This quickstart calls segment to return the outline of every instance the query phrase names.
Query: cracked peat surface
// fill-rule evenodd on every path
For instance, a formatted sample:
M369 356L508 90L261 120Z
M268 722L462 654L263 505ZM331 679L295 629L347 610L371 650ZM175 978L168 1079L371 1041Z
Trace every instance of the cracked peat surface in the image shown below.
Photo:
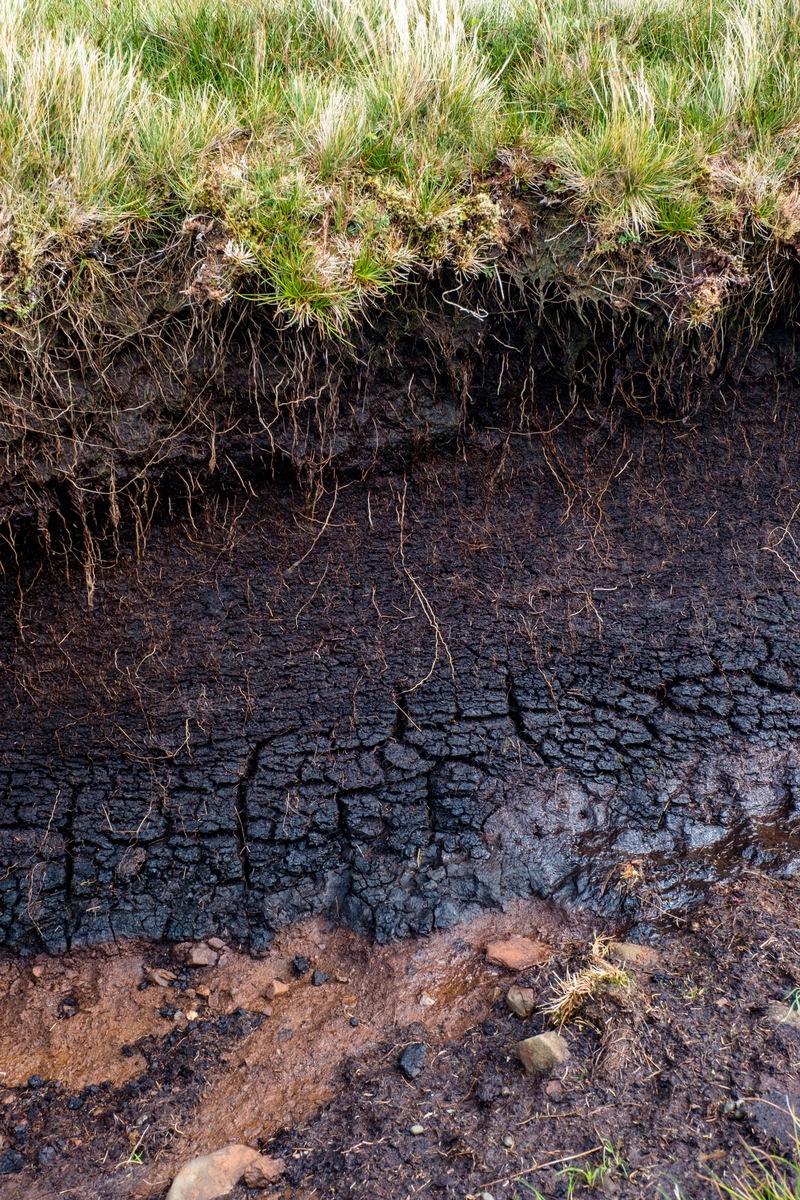
M667 426L609 409L540 437L479 432L458 452L418 458L405 473L340 474L311 510L285 485L263 478L245 492L196 498L185 521L152 526L141 557L127 552L99 578L91 608L82 577L66 579L47 568L8 569L2 582L4 713L0 751L0 939L10 950L59 952L136 937L177 942L217 934L261 954L288 923L321 914L380 941L442 929L520 898L536 896L651 921L690 902L707 881L761 865L789 877L800 863L800 563L791 526L800 490L797 405L778 390L775 399L708 404L693 422Z

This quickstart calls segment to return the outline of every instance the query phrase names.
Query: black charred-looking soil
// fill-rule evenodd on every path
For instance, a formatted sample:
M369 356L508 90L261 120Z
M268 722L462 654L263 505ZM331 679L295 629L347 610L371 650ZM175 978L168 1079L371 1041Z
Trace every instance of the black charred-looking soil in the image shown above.
M792 523L800 490L797 387L779 352L765 344L740 371L707 385L692 416L667 420L614 399L579 402L555 376L527 376L527 416L518 368L508 399L513 353L471 367L477 401L466 424L459 383L399 369L381 394L383 438L396 411L400 435L384 469L349 442L312 505L263 458L229 459L238 486L198 491L170 522L167 493L139 557L123 538L116 565L64 576L61 566L10 557L2 584L4 711L0 765L0 935L7 947L53 951L130 936L177 940L219 933L259 951L286 922L320 911L384 939L448 926L465 914L534 893L651 919L692 899L700 882L756 863L791 871L800 847L798 570ZM633 878L644 885L627 892L616 883Z

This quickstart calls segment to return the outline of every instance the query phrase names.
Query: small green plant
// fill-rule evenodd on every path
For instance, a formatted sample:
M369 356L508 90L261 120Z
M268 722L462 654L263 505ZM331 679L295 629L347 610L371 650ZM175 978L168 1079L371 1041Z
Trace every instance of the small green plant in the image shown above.
M796 986L789 991L785 998L786 1002L789 1006L790 1012L795 1013L800 1012L800 986Z
M620 1148L609 1139L604 1138L602 1141L601 1160L582 1167L572 1166L564 1169L561 1173L566 1179L568 1199L572 1197L578 1188L590 1190L601 1190L607 1179L618 1169L627 1179L628 1165Z
M138 1134L127 1157L121 1160L117 1165L119 1168L131 1165L141 1165L145 1162L143 1144L150 1127L146 1125ZM131 1134L132 1140L136 1131L134 1130Z
M515 1190L513 1200L546 1200L540 1191L527 1181L523 1179L519 1181L519 1186L525 1191L525 1197L521 1196L519 1192Z

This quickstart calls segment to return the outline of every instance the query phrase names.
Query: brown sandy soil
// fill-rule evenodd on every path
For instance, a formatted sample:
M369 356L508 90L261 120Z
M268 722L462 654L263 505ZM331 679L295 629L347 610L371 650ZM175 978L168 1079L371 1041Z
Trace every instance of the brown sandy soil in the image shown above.
M162 1196L177 1167L195 1155L241 1140L287 1160L277 1196L290 1200L318 1197L468 1197L486 1191L497 1197L563 1196L601 1191L622 1197L680 1193L690 1200L715 1193L710 1177L740 1170L748 1144L791 1151L790 1120L780 1109L800 1097L800 1031L770 1016L769 1002L784 1000L800 983L800 885L750 874L734 885L717 886L687 920L650 932L661 961L647 970L631 969L632 987L601 995L564 1028L572 1059L558 1074L538 1079L525 1075L513 1049L519 1039L549 1027L540 1011L524 1022L508 1011L504 991L514 982L530 985L544 1003L558 978L587 964L593 932L591 919L570 918L543 904L525 904L419 941L377 947L348 931L310 923L284 932L263 960L232 953L217 967L180 968L169 948L139 945L2 964L0 1014L2 1136L0 1194L4 1198ZM485 962L485 942L506 931L542 936L557 949L549 965L515 975ZM425 1066L411 1082L398 1071L398 1057L410 1042L425 1045ZM178 978L166 988L143 984L142 965L172 967ZM267 984L276 976L292 983L288 994L266 1001ZM568 1172L603 1163L609 1168L598 1179ZM308 959L310 971L298 978L290 963L297 953ZM327 973L327 982L313 986L312 969ZM190 991L208 986L208 1002Z

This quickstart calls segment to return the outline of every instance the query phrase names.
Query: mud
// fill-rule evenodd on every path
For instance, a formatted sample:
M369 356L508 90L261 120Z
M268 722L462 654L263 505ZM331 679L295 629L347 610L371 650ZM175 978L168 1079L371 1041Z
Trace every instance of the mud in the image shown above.
M287 1200L351 1196L382 1200L417 1195L466 1199L487 1190L502 1197L612 1195L623 1199L678 1194L698 1200L718 1195L714 1177L731 1184L757 1153L792 1153L790 1107L800 1105L800 1031L770 1018L771 1001L784 1001L800 984L798 885L748 873L735 884L714 885L690 921L666 923L650 942L659 959L644 973L631 968L628 986L596 997L562 1031L572 1054L567 1066L546 1079L526 1076L514 1051L516 1041L548 1026L544 1008L559 978L586 965L594 933L615 933L533 901L421 939L379 947L351 932L316 921L282 931L264 960L231 954L223 965L183 971L164 945L76 951L69 959L4 959L0 1008L5 1079L0 1091L0 1192L4 1200L161 1198L177 1169L195 1155L240 1139L284 1159L286 1167L275 1194ZM482 951L488 939L509 931L545 936L556 950L550 963L518 975L489 966ZM508 1012L504 992L514 982L534 989L538 1010L525 1022ZM79 1000L70 1038L52 1036L64 990ZM166 988L142 987L142 963L171 965L178 978ZM424 1046L423 1070L411 1082L398 1070L402 1052L410 1043ZM290 962L297 953L330 976L322 987L293 974ZM277 973L290 981L290 992L265 1005L264 985ZM211 993L194 1020L169 1015L188 1011L202 982ZM603 1165L608 1172L591 1180L579 1172ZM22 1028L15 1043L8 1027Z
M737 382L726 381L691 420L667 422L618 403L570 410L565 395L500 428L489 411L459 447L419 449L401 469L338 470L313 504L255 460L235 490L196 495L185 516L139 528L139 554L123 540L115 565L68 578L45 562L10 561L0 588L1 653L5 694L0 756L0 939L15 950L61 952L132 937L174 941L219 934L260 954L286 924L320 913L381 940L447 928L460 919L536 894L647 922L694 899L705 882L760 863L790 875L800 864L798 556L793 524L800 487L798 403L791 381L762 355Z
M562 947L584 944L589 927L543 903L517 902L504 914L484 914L469 924L424 940L379 947L349 930L312 922L284 929L262 960L229 951L217 967L182 969L168 947L147 945L79 951L66 957L5 958L0 967L0 1060L3 1064L0 1148L14 1150L20 1179L6 1185L9 1196L36 1194L26 1190L41 1178L55 1191L68 1186L81 1162L96 1175L86 1197L128 1195L135 1184L143 1197L163 1192L180 1162L213 1146L242 1141L252 1143L287 1124L311 1119L337 1092L337 1074L346 1061L383 1051L384 1042L412 1026L425 1038L443 1040L461 1035L485 1014L487 993L505 973L486 962L482 947L494 937L523 929ZM165 987L148 985L143 966L172 968L178 979ZM269 1001L264 993L275 977L289 983L288 993ZM292 959L301 955L309 968L298 978ZM313 986L313 968L324 970L325 984ZM134 1144L147 1170L129 1158ZM208 998L195 992L205 984Z

